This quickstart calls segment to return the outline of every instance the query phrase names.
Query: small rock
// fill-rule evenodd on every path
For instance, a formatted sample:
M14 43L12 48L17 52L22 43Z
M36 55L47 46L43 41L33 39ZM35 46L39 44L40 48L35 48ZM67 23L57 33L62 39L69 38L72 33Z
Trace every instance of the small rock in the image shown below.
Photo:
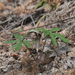
M7 72L8 69L7 66L1 66L0 68L3 72Z
M11 64L16 60L12 57L8 59L8 64Z
M54 73L58 71L58 69L53 67L51 70L53 74Z
M46 46L46 48L45 46L43 52L52 51L49 47Z
M8 68L3 68L2 70L3 72L7 72L8 70Z

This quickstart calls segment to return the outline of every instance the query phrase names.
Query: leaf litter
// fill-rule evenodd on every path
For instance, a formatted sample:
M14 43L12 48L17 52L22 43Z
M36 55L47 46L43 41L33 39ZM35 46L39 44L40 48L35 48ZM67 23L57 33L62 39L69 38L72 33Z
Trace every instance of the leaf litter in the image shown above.
M5 0L1 0L0 6L0 23L3 28L0 29L0 63L0 75L75 75L75 50L75 25L74 18L72 18L75 14L75 9L74 11L75 5L75 1L70 1L66 0L62 2L59 2L62 0L56 0L56 1L58 4L56 9L52 11L50 6L50 10L44 11L46 10L42 8L36 9L34 9L35 5L39 2L35 0L26 1L28 0L22 1L24 0L16 2L7 0L8 1L2 2ZM39 24L40 27L42 22L43 24L42 26L48 29L56 28L57 27L61 28L60 34L64 35L68 39L69 39L71 43L70 44L62 43L62 42L59 38L58 41L58 47L54 46L49 38L48 37L45 43L45 39L41 39L40 44L39 52L38 56L38 60L37 58L36 49L35 51L35 47L33 44L33 49L29 49L25 47L24 47L19 51L15 53L11 47L13 45L9 44L8 45L4 44L4 41L12 39L14 39L14 36L11 34L14 33L14 30L18 31L18 33L22 35L26 34L27 31L22 31L36 26L34 26L45 12L46 16L45 19L42 20ZM22 32L19 32L17 29L21 28ZM27 39L31 40L31 38L27 37ZM32 16L33 20L31 19L30 15ZM55 0L52 1L55 3ZM5 6L6 4L6 8ZM29 6L30 4L30 8ZM31 7L32 5L32 9ZM38 15L39 13L39 17ZM8 33L7 31L8 29ZM48 26L45 26L46 25ZM9 34L11 35L8 35Z

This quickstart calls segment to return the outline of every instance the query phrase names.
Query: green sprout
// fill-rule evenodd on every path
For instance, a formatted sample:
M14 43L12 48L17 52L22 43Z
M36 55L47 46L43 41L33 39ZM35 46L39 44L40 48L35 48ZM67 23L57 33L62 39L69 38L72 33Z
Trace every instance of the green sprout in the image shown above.
M51 6L52 10L54 10L56 8L57 4L55 3L52 5Z
M11 47L16 49L13 51L17 51L21 49L23 43L26 47L30 48L28 47L32 47L31 46L30 42L34 43L34 41L26 40L23 39L27 37L27 35L22 36L18 34L14 34L14 37L17 39L15 40L6 41L5 43L13 43L15 44Z
M60 30L60 28L54 28L50 30L44 29L45 28L40 28L33 31L36 31L34 32L40 31L38 32L44 33L44 37L45 37L49 36L53 44L57 46L58 45L56 39L56 37L60 38L63 42L68 43L70 43L68 39L67 39L62 35L57 33L53 33Z
M35 8L37 9L42 6L45 7L48 5L48 2L46 2L42 0L40 1L39 1Z
M34 29L29 31L29 33L35 33L36 37L34 40L34 41L24 39L29 35L26 35L22 36L18 34L14 34L14 37L17 39L15 40L6 41L5 43L11 43L15 44L11 47L16 49L13 51L17 51L21 49L22 45L24 45L28 48L32 47L31 46L30 42L34 43L37 51L38 52L40 44L40 39L43 32L43 35L46 39L47 35L51 40L53 44L57 46L58 44L56 39L57 37L61 39L62 41L66 43L70 43L68 39L67 39L62 35L54 32L61 30L59 29L61 28L54 28L49 30L42 28L38 28L40 29Z

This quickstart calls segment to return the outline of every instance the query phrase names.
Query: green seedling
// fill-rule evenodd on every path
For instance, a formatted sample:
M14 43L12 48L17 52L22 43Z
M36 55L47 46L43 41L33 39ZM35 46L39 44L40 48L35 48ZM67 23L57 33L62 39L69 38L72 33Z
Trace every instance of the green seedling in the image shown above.
M48 2L44 2L43 5L43 7L46 7L48 4Z
M26 35L22 36L18 34L14 34L14 37L17 39L15 40L6 41L5 43L11 43L15 44L11 47L16 49L13 51L17 51L21 49L22 48L22 44L23 44L27 47L30 48L28 47L32 47L31 46L30 42L34 43L34 41L27 40L23 40L28 36Z
M55 3L52 5L51 6L52 10L54 10L56 8L57 4Z
M48 6L48 2L42 1L43 0L39 1L35 8L37 9L42 6L45 7L46 7L47 4Z
M45 7L50 3L47 2L42 0L40 1L39 1L35 8L37 9L42 6ZM57 4L55 3L51 5L52 10L54 10L56 8Z
M49 36L53 44L57 46L58 45L56 39L56 37L60 38L63 42L68 43L70 43L68 39L67 39L62 35L57 33L53 33L60 30L60 28L54 28L50 30L44 29L45 28L41 28L37 29L34 31L38 31L45 34L42 35L45 37Z
M40 45L40 39L43 32L43 35L45 38L48 37L50 38L53 44L57 46L58 44L56 39L57 37L61 39L63 42L70 43L68 39L67 39L62 35L54 32L61 30L59 29L61 28L54 28L50 30L49 30L42 28L38 28L40 29L30 30L29 33L35 33L36 37L34 40L34 41L24 39L29 35L26 35L22 36L18 34L14 34L14 36L16 40L5 41L7 42L4 43L11 43L15 44L11 47L16 49L13 51L16 51L20 50L23 44L27 47L30 48L31 46L30 42L34 43L37 51L37 53Z
M35 9L39 8L41 5L42 7L43 1L39 1L35 8L37 8Z

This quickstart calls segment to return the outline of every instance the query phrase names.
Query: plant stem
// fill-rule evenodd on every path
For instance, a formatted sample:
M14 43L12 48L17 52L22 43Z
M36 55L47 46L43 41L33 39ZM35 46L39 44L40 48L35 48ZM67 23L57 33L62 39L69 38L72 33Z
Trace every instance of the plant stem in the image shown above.
M46 43L46 39L45 37L45 42L43 48L43 50Z

